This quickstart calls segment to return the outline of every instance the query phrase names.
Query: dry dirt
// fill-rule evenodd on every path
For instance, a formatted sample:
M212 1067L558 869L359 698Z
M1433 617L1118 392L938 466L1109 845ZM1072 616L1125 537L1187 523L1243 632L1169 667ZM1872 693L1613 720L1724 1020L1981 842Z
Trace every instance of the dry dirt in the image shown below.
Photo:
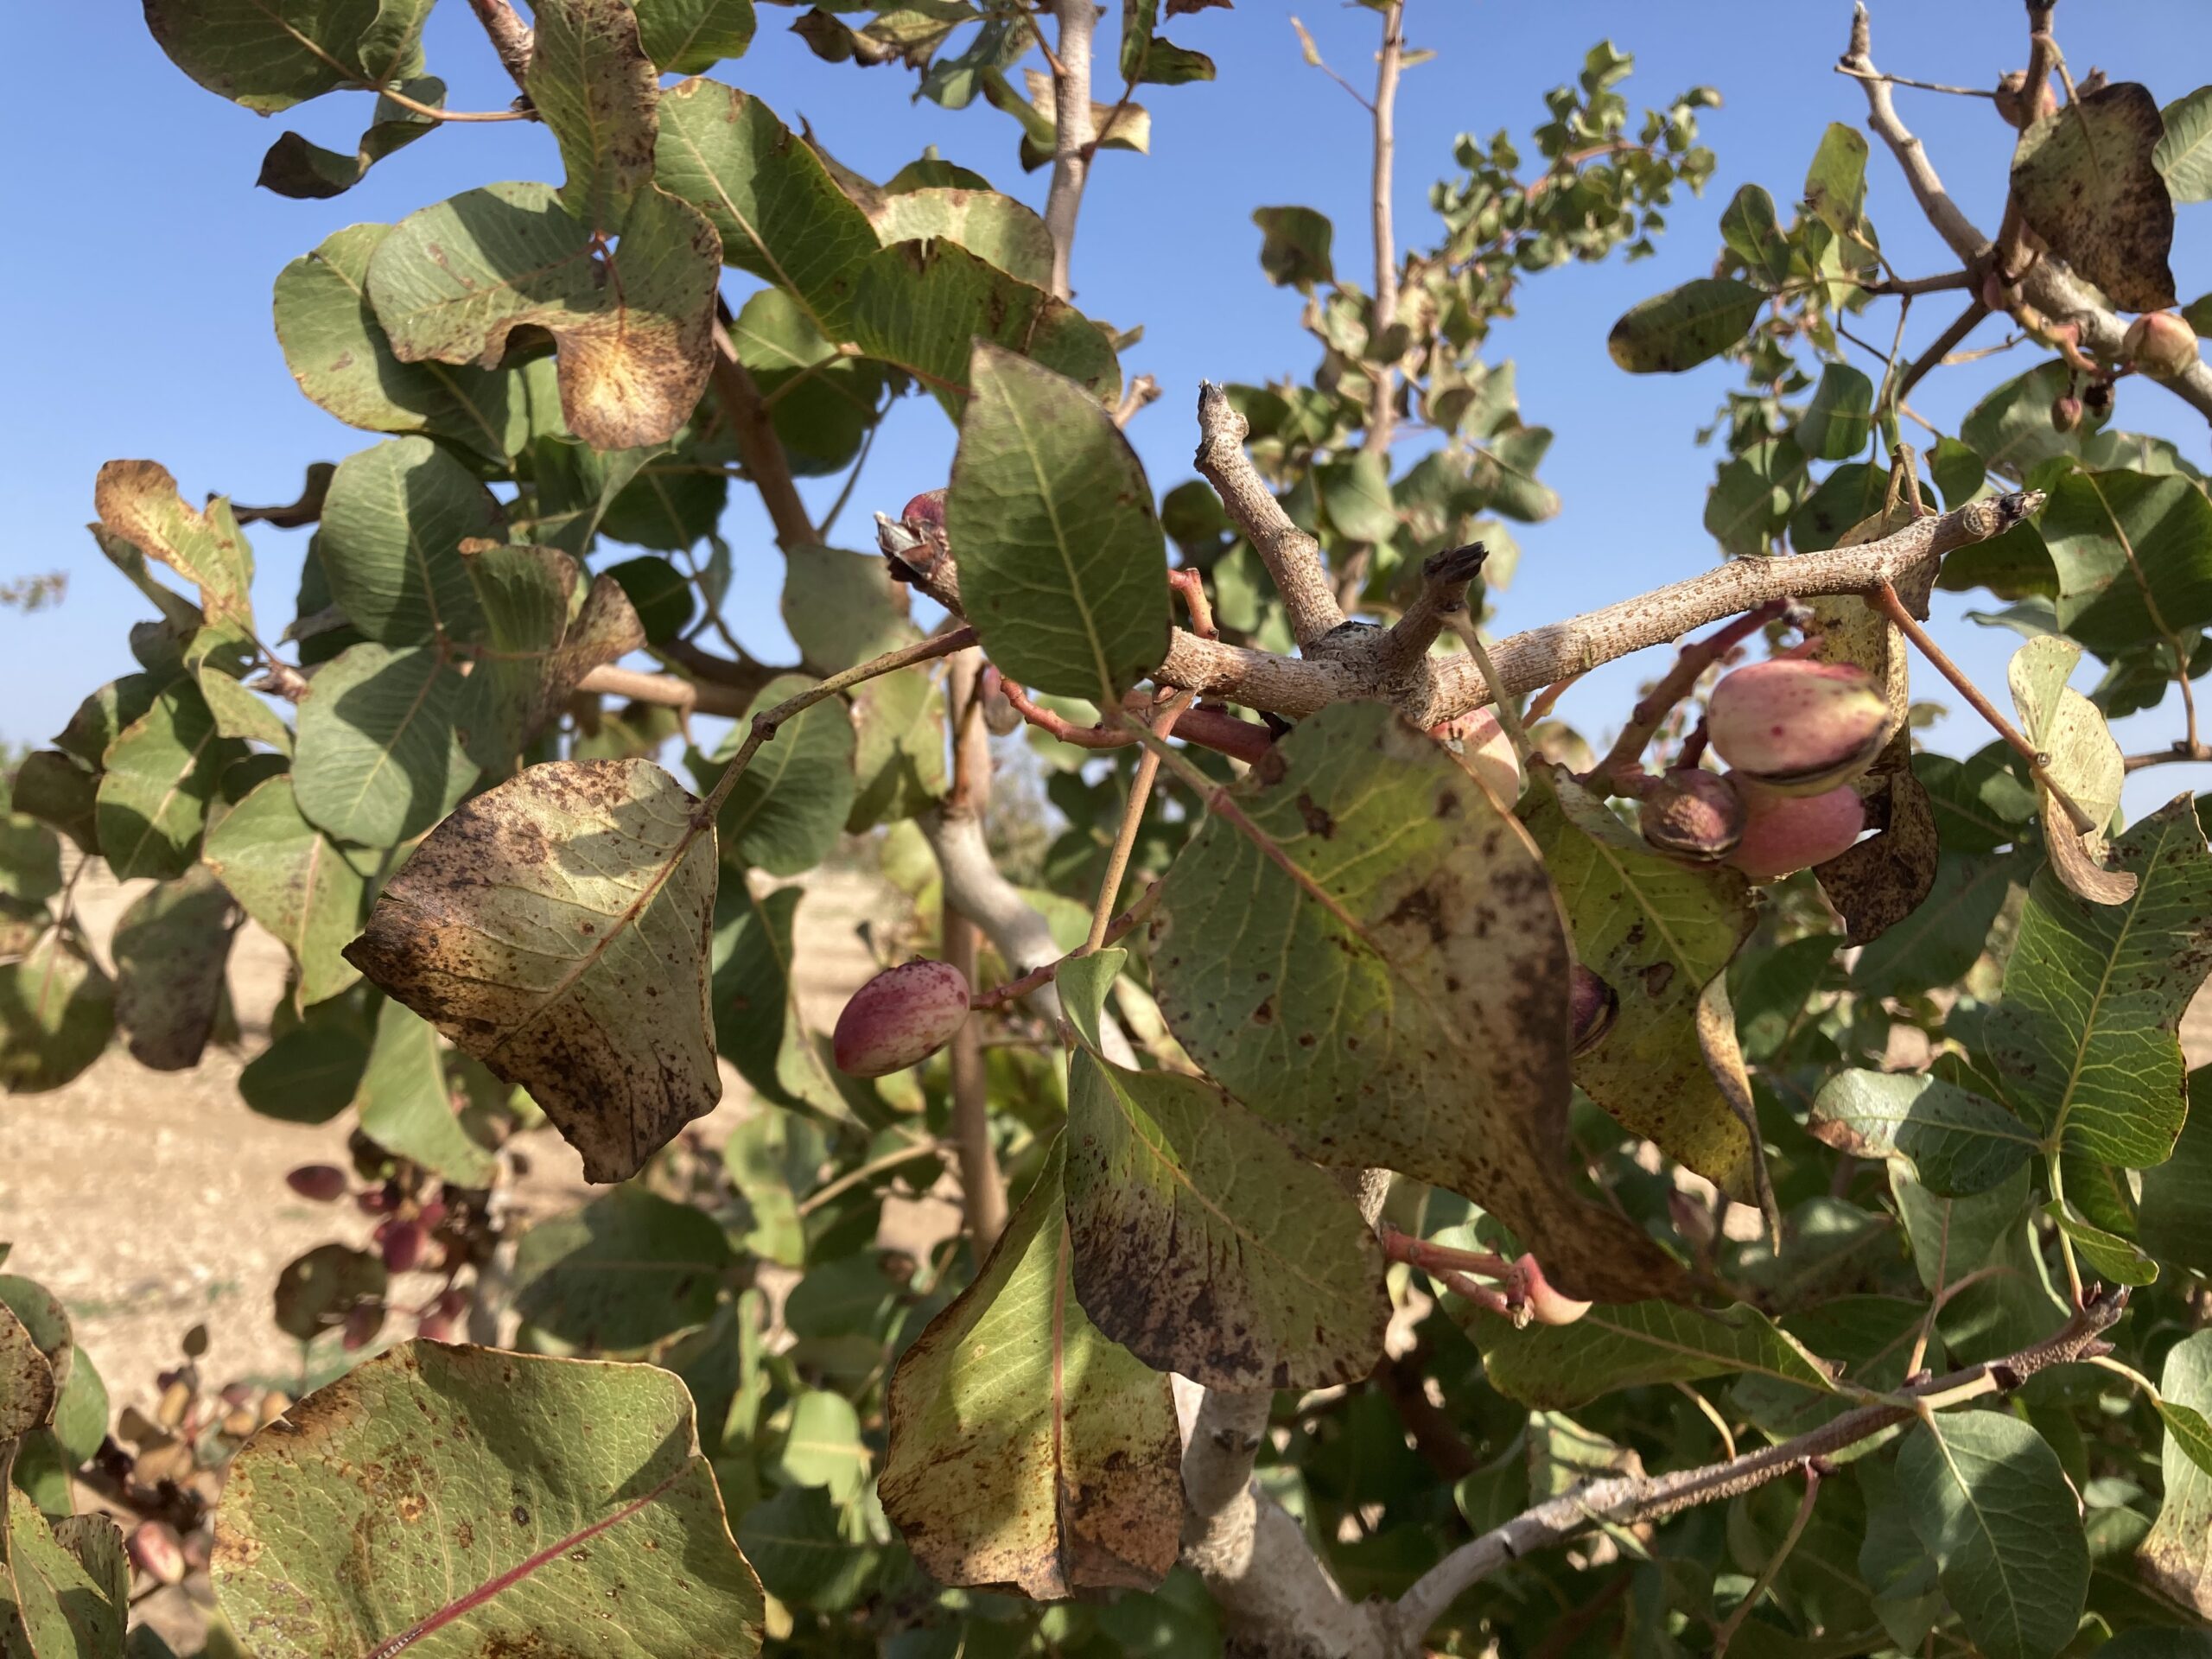
M269 1308L278 1272L298 1254L334 1238L365 1243L372 1222L351 1206L299 1200L283 1184L284 1173L305 1162L345 1163L346 1121L304 1128L252 1114L235 1091L239 1067L266 1042L270 1014L282 993L286 957L276 940L249 924L233 948L229 981L243 1040L237 1051L211 1048L196 1071L164 1074L143 1069L118 1046L62 1090L0 1101L0 1241L14 1243L4 1270L35 1278L63 1300L116 1404L153 1405L158 1372L178 1363L182 1334L204 1322L211 1342L201 1371L213 1382L243 1378L296 1391L302 1376L300 1347L274 1327ZM816 872L798 914L802 1007L821 1029L874 966L854 930L861 920L883 914L893 895L873 878L848 872ZM556 1214L590 1198L575 1154L550 1131L529 1137L530 1174L518 1185L518 1204L527 1215ZM79 908L102 961L114 918L149 883L116 884L101 866L79 884ZM723 1103L698 1128L715 1144L753 1106L748 1089L725 1064Z

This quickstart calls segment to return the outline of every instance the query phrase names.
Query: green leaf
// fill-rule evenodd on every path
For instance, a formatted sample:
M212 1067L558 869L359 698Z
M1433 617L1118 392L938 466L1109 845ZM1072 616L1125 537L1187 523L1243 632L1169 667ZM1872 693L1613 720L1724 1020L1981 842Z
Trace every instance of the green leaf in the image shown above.
M304 1344L310 1341L321 1332L342 1322L357 1302L381 1303L388 1287L388 1273L378 1255L333 1243L319 1246L289 1263L280 1274L274 1294L274 1319L278 1328Z
M16 960L0 963L0 1082L10 1094L41 1093L62 1087L90 1066L103 1053L114 1027L114 987L72 931L48 929Z
M2164 1499L2153 1525L2142 1541L2137 1560L2140 1573L2150 1584L2203 1618L2212 1620L2212 1476L2191 1454L2192 1435L2177 1434L2171 1420L2161 1454ZM2159 1378L2159 1393L2167 1411L2187 1411L2201 1420L2212 1412L2212 1332L2199 1332L2183 1338L2167 1351Z
M867 1488L872 1455L861 1438L860 1421L854 1405L843 1396L821 1389L799 1393L792 1402L787 1432L773 1471L784 1480L798 1485L826 1488L835 1503L855 1503Z
M2023 131L2010 169L2012 196L2028 226L2057 257L2093 283L2121 311L2152 311L2172 306L2177 299L2168 258L2174 230L2173 199L2155 161L2164 131L2158 103L2141 84L2122 80L2088 91Z
M1836 1379L1861 1389L1893 1390L1904 1384L1927 1310L1924 1300L1900 1296L1845 1295L1824 1300L1786 1316L1781 1322L1785 1334L1833 1370ZM1763 1373L1740 1376L1729 1390L1732 1402L1772 1440L1779 1441L1819 1427L1853 1408L1853 1397L1826 1385L1815 1388ZM1885 1442L1878 1438L1831 1454L1840 1460L1875 1450Z
M1867 995L1878 997L1928 989L1961 979L1980 958L2020 869L2014 861L1946 851L1940 855L1935 884L1927 899L1914 912L1863 949L1853 973L1854 982Z
M99 848L96 829L97 774L57 749L36 751L24 757L16 768L10 791L13 813L35 818L67 836L82 851L97 855ZM58 864L54 873L58 885Z
M1790 247L1777 225L1774 200L1762 186L1749 184L1741 187L1722 215L1719 227L1723 240L1754 275L1764 277L1770 285L1780 285L1789 275Z
M659 768L641 759L539 765L474 798L437 827L383 890L346 959L505 1081L524 1087L582 1156L588 1180L625 1180L686 1123L712 1109L721 1090L711 1037L706 968L715 880L715 840L696 800Z
M219 735L205 699L189 682L176 682L160 692L146 712L122 730L107 749L97 793L96 820L103 854L118 880L143 877L167 880L182 874L196 857L207 808L224 770L245 752L243 744Z
M159 884L136 899L118 922L111 946L118 976L114 1014L134 1058L152 1071L175 1071L196 1067L226 1003L226 969L234 929L232 898L207 868L194 865L177 880Z
M2040 1144L2037 1136L2003 1106L1925 1073L1882 1073L1856 1069L1839 1072L1822 1085L1813 1104L1808 1128L1816 1139L1862 1159L1902 1157L1911 1163L1923 1185L1942 1197L1967 1196L1988 1190L2007 1180Z
M758 1582L729 1537L711 1466L698 1454L691 1400L677 1376L648 1366L575 1361L412 1341L369 1360L291 1408L283 1424L254 1435L232 1463L221 1502L213 1576L219 1605L244 1643L264 1659L298 1659L449 1630L443 1644L475 1651L550 1645L580 1652L607 1645L608 1617L621 1619L623 1644L649 1659L757 1653L763 1606ZM406 1488L395 1492L379 1471L409 1470ZM404 1547L426 1538L435 1528L435 1550Z
M1985 1039L2010 1102L2054 1150L2133 1169L2161 1163L2169 1155L2186 1113L2185 1068L2177 1034L2181 1015L2212 965L2204 944L2212 934L2212 856L2186 797L2143 820L2115 845L2116 864L2138 874L2139 889L2124 906L2092 905L2067 891L2049 867L2032 883L2007 968L2004 998L1990 1016Z
M734 874L721 882L715 901L710 995L717 1047L765 1101L791 1109L842 1117L846 1109L817 1040L801 1017L792 976L794 914L804 894L801 887L784 887L756 900L741 877Z
M2141 1173L2138 1230L2142 1245L2154 1258L2176 1267L2202 1272L2212 1269L2212 1070L2199 1068L2188 1077L2190 1104L2187 1119L2170 1159Z
M797 301L779 289L764 289L747 300L729 331L739 358L753 374L794 474L802 477L840 471L854 459L868 431L874 426L887 372L881 365L843 355L820 332Z
M889 1443L877 1491L921 1568L941 1585L1012 1586L1035 1599L1059 1599L1081 1591L1155 1586L1175 1562L1181 1521L1180 1440L1167 1380L1103 1336L1085 1316L1070 1286L1071 1248L1062 1206L1063 1160L1058 1145L975 1281L936 1317L899 1361L887 1396Z
M2014 758L2009 746L1993 741L1963 761L1924 752L1913 756L1913 770L1927 790L1947 853L1987 854L2016 841L2037 809L2035 793L2013 772Z
M867 207L867 216L885 247L910 240L942 238L957 245L998 270L1035 288L1050 289L1053 252L1050 232L1035 211L1010 197L986 190L925 188L886 194Z
M1268 281L1278 286L1294 286L1310 294L1315 287L1335 282L1332 258L1332 224L1324 214L1302 206L1263 207L1254 211L1252 220L1264 233L1260 261Z
M836 845L853 804L856 785L854 770L855 735L849 707L842 698L830 696L780 725L773 739L762 746L731 791L720 814L719 832L729 859L776 875L796 875L818 864ZM747 734L747 722L734 723L712 757L694 759L693 772L702 790L711 790ZM764 686L750 705L747 716L768 710L812 684L804 676L784 676Z
M749 1510L738 1526L738 1538L746 1554L760 1575L764 1587L781 1602L830 1612L851 1607L874 1576L878 1558L874 1552L847 1537L840 1529L837 1510L825 1489L819 1486L791 1486Z
M299 997L303 1005L315 1004L343 991L359 976L341 953L359 926L366 883L365 861L326 837L301 815L289 776L262 781L222 818L207 837L202 859L245 912L289 950L299 968Z
M701 73L722 60L743 57L754 35L756 22L753 0L633 0L639 34L645 52L662 72L687 75Z
M2044 1214L2073 1243L2093 1270L2108 1281L2132 1286L2153 1284L2160 1275L2158 1264L2133 1241L2093 1224L2069 1203L2044 1205Z
M529 448L532 436L542 431L563 431L552 364L541 359L513 371L400 360L367 301L368 270L372 255L392 232L388 225L358 225L336 232L310 253L291 261L276 279L275 327L290 371L305 395L341 422L372 431L419 432L447 439L504 467Z
M147 0L144 19L156 41L181 71L206 88L265 116L342 86L376 87L413 73L419 66L421 34L433 0Z
M1872 429L1873 384L1864 372L1846 364L1825 365L1812 399L1798 420L1794 435L1800 448L1811 459L1839 461L1851 459L1866 450Z
M1742 557L1770 552L1770 543L1789 522L1791 509L1804 482L1805 460L1792 439L1761 440L1719 469L1701 521L1726 552Z
M721 238L721 259L788 292L827 338L842 339L854 273L881 245L864 211L841 190L813 147L794 137L765 102L719 82L692 79L670 90L662 99L656 164L661 186L702 210Z
M911 587L893 580L884 558L821 546L804 545L788 550L781 607L785 622L807 664L827 676L918 639L921 632L911 618ZM905 681L924 678L924 675L902 674L889 677Z
M1863 241L1866 162L1869 148L1865 137L1855 129L1840 123L1831 123L1825 130L1805 181L1805 205L1815 218L1840 236Z
M499 503L461 463L426 437L413 436L383 442L340 462L328 486L316 543L332 597L351 623L371 640L393 646L428 644L440 635L474 641L483 632L484 620L460 545L464 541L500 538L502 517Z
M392 847L419 835L449 813L474 780L479 768L467 754L457 724L467 692L465 679L439 648L427 646L397 649L366 641L352 646L316 671L300 705L294 783L298 807L304 817L338 840L372 848Z
M2059 579L2057 620L2061 629L2107 659L2152 638L2166 639L2212 622L2212 503L2192 479L2127 472L2070 472L2055 481L2037 525Z
M289 760L296 747L292 729L268 702L213 663L204 663L194 678L207 706L219 735L244 742L259 742Z
M342 1003L327 1003L310 1009L302 1022L283 1033L242 1069L238 1080L239 1093L249 1108L264 1116L294 1122L325 1122L348 1107L358 1092L370 1052L370 1041L358 1014Z
M976 392L965 415L946 508L947 535L961 549L962 602L989 658L1010 677L1042 690L1117 704L1120 694L1159 665L1170 637L1165 543L1143 470L1106 408L1084 389L1035 364L987 344L977 345L972 372Z
M0 896L28 905L38 905L61 890L62 883L59 838L53 830L35 817L13 811L0 814Z
M2080 454L2084 442L2103 426L2105 417L2088 414L2075 432L2059 434L2050 421L2052 402L2069 391L2073 374L2064 363L2054 359L2008 381L1985 396L1967 415L1960 428L1960 438L1980 457L1986 468L2020 477L2046 459Z
M939 241L924 245L908 243L880 251L854 276L849 341L862 354L906 371L926 385L949 415L957 418L968 397L978 341L1020 353L1067 379L1105 408L1119 398L1122 375L1109 332L1048 292L1016 280L953 243Z
M661 644L677 637L690 621L696 608L691 582L668 561L651 555L616 563L605 573L620 585L637 614L646 644Z
M1898 1454L1897 1470L1915 1531L1936 1562L1941 1586L1972 1640L1989 1659L2052 1659L2074 1637L2088 1586L2089 1561L2075 1495L2054 1452L2031 1427L2003 1411L1969 1410L1941 1414L1913 1429Z
M124 1651L124 1630L130 1615L130 1568L120 1529L111 1517L102 1514L43 1516L37 1506L0 1480L0 1511L4 1511L6 1548L0 1552L0 1630L8 1638L10 1653L28 1659L117 1659ZM16 1448L0 1441L0 1473Z
M1750 331L1766 297L1751 285L1732 278L1700 278L1636 305L1616 322L1608 337L1608 351L1618 365L1631 373L1679 372L1695 366L1733 347Z
M600 531L612 539L671 552L687 550L713 536L728 503L729 479L706 461L703 451L681 447L669 453L667 462L649 459L607 503L600 522Z
M1799 553L1825 550L1842 543L1852 529L1882 512L1887 485L1887 468L1858 461L1838 467L1793 509L1789 515L1789 531L1793 549Z
M704 384L710 359L713 302L720 264L713 227L695 208L649 184L639 189L621 223L603 227L617 239L610 250L565 208L551 186L507 182L472 190L411 214L379 243L369 261L366 292L397 359L498 367L517 328L543 329L555 340L563 416L577 436L601 450L664 442L690 418Z
M1381 455L1362 448L1345 461L1315 469L1314 477L1322 492L1324 506L1330 520L1343 535L1353 540L1377 543L1388 543L1398 530L1399 518L1392 496L1387 461Z
M371 119L351 155L325 149L291 131L283 132L265 154L256 183L280 195L296 200L324 200L341 194L363 181L375 163L442 125L442 121L379 95ZM399 82L398 92L415 104L442 108L446 96L445 82L434 76L416 76Z
M852 695L852 716L855 730L855 768L858 787L845 827L849 834L861 834L878 824L899 821L924 813L944 793L947 781L945 755L945 697L934 677L910 673L882 677L857 687Z
M374 1039L354 1097L362 1133L389 1152L410 1160L462 1187L487 1185L498 1166L493 1155L467 1135L455 1114L435 1032L400 1002L387 1001L378 1007Z
M1354 1202L1332 1177L1295 1156L1271 1129L1205 1080L1167 1072L1125 1071L1086 1048L1070 1060L1066 1198L1076 1294L1099 1329L1157 1370L1178 1372L1211 1389L1319 1388L1365 1376L1379 1360L1389 1309L1381 1251Z
M1179 85L1213 79L1217 72L1213 61L1204 54L1176 46L1154 32L1160 0L1122 0L1122 20L1119 65L1124 83L1132 86L1141 84Z
M589 1350L633 1350L708 1319L733 1256L718 1224L702 1211L626 1185L576 1211L538 1223L524 1231L516 1256L516 1306L523 1319L563 1340Z
M1569 1294L1634 1300L1672 1281L1672 1270L1637 1229L1581 1201L1569 1185L1560 1135L1569 1099L1568 947L1560 906L1533 842L1444 748L1377 703L1343 702L1304 720L1276 745L1274 760L1231 791L1235 808L1297 874L1294 877L1229 817L1211 814L1166 877L1154 931L1154 991L1171 1030L1204 1070L1308 1156L1330 1166L1384 1166L1465 1193L1510 1226Z
M1522 816L1565 906L1577 959L1615 991L1620 1004L1612 1031L1573 1062L1574 1080L1591 1098L1630 1129L1737 1197L1751 1192L1753 1150L1745 1128L1723 1096L1705 1060L1695 1026L1696 1006L1706 986L1724 971L1754 923L1747 889L1739 874L1723 868L1694 868L1653 852L1600 801L1557 773L1539 773Z
M2175 203L2183 204L2212 200L2212 86L2203 86L2166 105L2162 112L2163 133L2153 153L2153 162Z
M1535 1409L1570 1408L1618 1389L1737 1374L1757 1376L1826 1393L1834 1388L1824 1363L1756 1309L1740 1305L1716 1313L1664 1302L1647 1301L1593 1308L1572 1325L1514 1329L1510 1321L1486 1313L1476 1319L1471 1331L1483 1351L1484 1370L1491 1383L1509 1398Z

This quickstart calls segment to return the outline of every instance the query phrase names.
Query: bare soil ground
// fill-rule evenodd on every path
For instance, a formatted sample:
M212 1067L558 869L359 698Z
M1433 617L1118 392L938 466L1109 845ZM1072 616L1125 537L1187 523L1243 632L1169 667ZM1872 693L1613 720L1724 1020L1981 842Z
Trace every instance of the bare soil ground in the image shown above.
M52 1093L0 1101L0 1241L14 1243L4 1270L37 1279L63 1300L116 1404L152 1408L157 1373L179 1363L182 1334L204 1322L211 1342L201 1371L213 1383L240 1378L295 1391L302 1377L300 1348L270 1322L270 1295L282 1267L305 1250L334 1238L365 1243L372 1222L352 1207L301 1201L283 1183L286 1172L305 1162L345 1163L346 1120L315 1128L286 1124L251 1113L235 1090L240 1066L266 1043L270 1014L282 994L287 958L276 940L249 924L233 948L229 979L243 1041L236 1051L212 1048L194 1071L151 1072L117 1046L70 1085ZM798 914L802 1006L823 1029L874 966L854 929L861 919L883 914L895 897L871 876L817 872ZM542 1216L575 1207L592 1196L575 1153L550 1131L529 1139L530 1173L516 1193L524 1213ZM103 961L113 920L148 883L117 885L103 868L88 872L79 890L79 910ZM698 1128L713 1144L753 1108L749 1090L726 1065L722 1104Z

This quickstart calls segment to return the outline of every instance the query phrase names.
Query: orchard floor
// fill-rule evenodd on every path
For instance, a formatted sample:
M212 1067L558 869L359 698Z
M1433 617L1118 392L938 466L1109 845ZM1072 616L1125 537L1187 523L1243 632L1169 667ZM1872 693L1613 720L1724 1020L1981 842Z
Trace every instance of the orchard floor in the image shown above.
M210 1340L201 1374L212 1385L240 1379L296 1393L303 1378L300 1346L274 1327L269 1308L278 1272L298 1254L334 1238L365 1244L372 1223L352 1207L301 1201L283 1184L284 1173L305 1162L346 1163L344 1122L315 1128L285 1124L250 1113L235 1090L240 1065L265 1043L270 1014L282 994L286 957L275 939L249 924L234 945L230 982L243 1041L237 1052L212 1047L196 1071L160 1074L140 1066L119 1045L62 1090L0 1100L0 1242L14 1245L3 1271L35 1278L66 1302L82 1347L96 1362L116 1405L154 1406L158 1372L179 1363L183 1333L205 1323ZM855 926L884 910L885 888L866 874L817 872L798 913L802 1001L811 1021L826 1029L848 995L874 968ZM573 1209L591 1197L575 1153L549 1130L528 1137L529 1174L517 1185L517 1205L526 1217ZM104 961L113 920L145 883L118 887L103 868L88 872L79 890L79 912ZM725 1064L722 1104L696 1128L713 1145L751 1109L748 1089ZM318 1382L338 1360L334 1338L323 1338L313 1357Z

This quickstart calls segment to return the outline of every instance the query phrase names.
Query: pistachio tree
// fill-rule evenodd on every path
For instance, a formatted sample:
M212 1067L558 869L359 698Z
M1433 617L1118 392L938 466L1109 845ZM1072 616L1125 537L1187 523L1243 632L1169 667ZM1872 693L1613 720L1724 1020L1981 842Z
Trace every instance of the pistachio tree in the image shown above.
M1988 153L2012 181L1993 236L1949 196L1858 15L1837 20L1847 99L1806 173L1735 195L1710 270L1628 310L1607 343L1630 374L1732 361L1700 575L1510 634L1486 626L1524 524L1559 508L1495 329L1558 266L1657 254L1669 207L1711 176L1701 87L1639 111L1624 51L1597 46L1524 134L1459 140L1418 231L1393 217L1398 97L1424 95L1423 5L1375 0L1372 82L1303 51L1363 109L1374 162L1371 271L1309 206L1261 207L1255 252L1319 348L1303 377L1198 390L1193 478L1149 478L1123 429L1169 420L1139 336L1077 308L1085 193L1143 187L1154 98L1204 98L1229 0L874 0L785 16L734 0L468 0L514 103L455 111L421 47L429 0L145 0L145 24L179 71L250 111L369 93L354 154L278 137L257 182L294 198L339 195L401 148L508 120L544 128L546 170L337 232L272 274L275 331L301 393L365 436L279 508L194 499L156 460L113 460L92 480L97 547L143 600L127 674L14 770L0 860L0 1079L26 1114L119 1042L148 1070L188 1070L231 1028L225 963L249 919L290 957L271 1037L239 1074L240 1112L349 1128L351 1161L292 1172L332 1232L267 1287L273 1319L336 1376L303 1397L215 1383L193 1338L156 1414L120 1415L55 1296L0 1274L0 1649L48 1658L163 1651L132 1606L160 1585L210 1585L209 1654L1260 1654L2163 1655L2212 1652L2212 1141L2177 1030L2212 962L2212 850L2190 797L2126 822L2127 772L2212 755L2193 690L2212 662L2212 504L2190 448L2118 424L2212 416L2212 381L2170 257L2176 213L2212 198L2212 92L2070 73L2044 0L1990 70ZM820 57L998 126L1045 211L933 155L870 180L747 73L756 29L789 26ZM881 972L822 1031L796 993L810 871L867 859L892 893L865 933ZM860 482L874 433L902 398L934 404L957 438L950 474L839 547L798 480ZM1986 590L2023 640L2002 687L1976 687L1922 626L1936 588ZM1997 318L2035 360L1943 431L1911 394ZM557 1135L604 1192L575 1213L517 1219L515 1168ZM789 662L742 650L729 608L737 563L781 571ZM315 527L293 614L256 609L253 524ZM1627 711L1561 702L1589 669L1677 644ZM1955 259L1928 275L1894 270L1873 223L1922 213ZM1987 722L1964 759L1918 747L1924 691ZM920 1249L886 1245L886 1207L933 1193L960 1218ZM137 895L103 947L74 903L99 863ZM2124 756L2107 719L2164 705L2182 724L2170 747ZM725 539L731 492L756 492L773 544ZM747 1098L719 1144L696 1130L735 1077Z

